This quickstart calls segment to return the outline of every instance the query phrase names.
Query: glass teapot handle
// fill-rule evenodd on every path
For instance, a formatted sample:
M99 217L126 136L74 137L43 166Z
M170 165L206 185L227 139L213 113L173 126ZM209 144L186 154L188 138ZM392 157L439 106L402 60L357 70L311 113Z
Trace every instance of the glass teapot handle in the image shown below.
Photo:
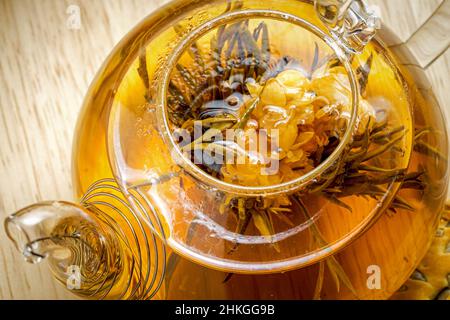
M330 32L333 37L344 50L349 54L360 53L376 34L377 30L381 28L381 23L379 17L372 11L368 8L362 0L315 0L315 8L318 15L321 20Z
M138 228L138 220L128 220L133 214L125 202L112 191L115 185L108 185L103 180L92 187L102 187L97 191L90 191L89 195L101 200L83 201L81 205L60 201L42 202L22 209L8 217L4 223L6 234L23 256L27 262L34 264L47 261L54 277L69 290L80 297L90 299L150 299L156 295L161 298L164 294L162 287L165 274L166 252L161 241L153 237L152 241L146 238L146 234ZM127 218L127 227L122 227L118 222ZM141 258L152 255L152 261ZM108 215L102 210L109 207ZM130 247L140 248L137 252Z

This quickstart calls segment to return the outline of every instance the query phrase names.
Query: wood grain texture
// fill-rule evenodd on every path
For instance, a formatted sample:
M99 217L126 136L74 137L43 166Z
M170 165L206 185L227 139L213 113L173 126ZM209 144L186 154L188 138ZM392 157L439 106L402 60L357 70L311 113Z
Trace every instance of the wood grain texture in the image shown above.
M165 1L154 0L150 1L83 0L79 1L44 0L15 0L7 1L1 0L0 5L0 41L1 45L0 68L0 143L1 147L0 166L0 219L26 205L47 199L72 199L71 169L71 147L75 124L84 95L96 72L113 47L133 26ZM0 299L43 298L47 299L74 298L64 288L54 282L46 266L31 266L24 262L7 240L3 228L0 229ZM66 27L68 5L77 4L81 10L81 30L71 30Z
M426 71L428 78L432 84L433 88L432 88L435 93L439 103L442 107L447 119L450 119L450 103L449 105L450 97L449 79L450 65L450 49L447 49L443 54L439 56L436 60Z
M403 63L417 64L422 68L426 68L433 62L445 51L449 48L450 42L450 0L445 0L437 9L431 17L425 22L423 26L412 35L404 44L393 46L390 48L396 53L404 58Z
M114 45L140 20L167 0L14 0L0 0L0 42L1 46L0 63L0 220L21 207L37 201L52 199L72 199L72 191L70 167L72 137L79 109L90 82ZM52 279L46 266L32 266L23 261L6 239L4 231L0 227L0 299L70 299L75 298ZM379 5L386 25L398 31L397 35L401 42L407 42L416 32L447 0L370 0L369 2ZM442 106L446 106L449 99L448 77L450 69L450 54L449 49L436 58L429 54L428 58L431 63L426 73ZM66 26L68 15L66 11L69 5L78 5L81 10L81 30L71 30Z
M426 23L428 19L433 16L435 12L445 0L366 0L368 4L379 8L381 18L383 23L396 32L397 39L393 39L386 44L393 45L407 42L410 37L417 31L419 27Z

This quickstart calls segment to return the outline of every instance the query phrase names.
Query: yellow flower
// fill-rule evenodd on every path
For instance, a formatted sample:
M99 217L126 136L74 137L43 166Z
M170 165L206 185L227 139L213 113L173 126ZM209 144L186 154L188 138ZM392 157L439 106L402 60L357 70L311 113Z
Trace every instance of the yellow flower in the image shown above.
M285 88L285 92L287 100L299 99L303 98L306 91L310 89L310 83L309 79L304 76L300 71L294 70L287 70L280 73L275 79Z
M260 97L262 105L271 105L276 106L283 107L287 104L286 92L286 88L282 85L275 79L269 79L265 85L261 93Z

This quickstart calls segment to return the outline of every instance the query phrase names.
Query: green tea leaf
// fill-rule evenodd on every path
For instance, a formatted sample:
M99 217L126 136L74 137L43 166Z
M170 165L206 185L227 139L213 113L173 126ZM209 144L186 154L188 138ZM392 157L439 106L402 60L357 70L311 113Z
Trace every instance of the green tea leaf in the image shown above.
M335 280L338 293L340 290L340 282L342 282L353 294L356 298L358 296L351 282L345 271L337 260L334 256L332 256L326 260L327 264L328 267L332 275Z
M261 235L265 236L270 239L273 237L271 236L275 234L273 223L271 219L269 213L268 215L266 211L259 210L256 210L252 211L252 216L255 227L258 229L261 234ZM277 243L273 243L274 248L279 252L281 252Z
M313 297L313 300L320 300L323 286L324 277L325 265L323 261L318 263L319 267L318 276L317 275L316 285Z

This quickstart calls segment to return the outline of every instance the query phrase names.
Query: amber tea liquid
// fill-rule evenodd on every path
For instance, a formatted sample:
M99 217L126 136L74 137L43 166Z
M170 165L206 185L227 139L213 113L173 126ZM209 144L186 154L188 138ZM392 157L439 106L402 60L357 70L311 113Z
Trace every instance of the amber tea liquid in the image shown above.
M376 216L365 233L337 254L336 258L352 285L352 290L341 279L339 288L326 262L316 263L301 269L262 275L230 274L229 270L214 270L177 254L161 241L161 234L170 239L171 232L180 237L189 235L189 231L182 227L169 227L172 221L164 221L165 214L159 213L156 218L149 212L148 198L133 189L126 199L116 190L107 186L90 192L93 196L86 203L98 208L97 214L109 216L128 241L119 241L125 272L130 274L121 278L106 298L115 298L125 286L136 293L133 297L167 299L310 299L314 297L318 279L323 271L323 287L319 296L324 299L343 298L380 299L387 298L397 290L424 254L438 219L436 214L442 207L442 195L445 191L446 161L442 155L447 153L443 138L446 126L435 119L440 119L437 111L414 84L409 75L380 43L372 41L361 55L355 56L352 63L354 70L361 68L371 59L371 65L365 86L364 99L387 120L391 128L403 127L405 134L397 141L393 150L374 158L370 163L380 165L391 170L406 168L408 173L423 171L424 190L406 189L399 192L402 201L414 209L400 208L387 211L401 184L394 178L382 185L384 192L376 198L357 193L341 199L351 209L351 213L341 205L317 196L308 197L307 206L311 212L320 212L320 217L314 222L323 235L330 243L363 222L373 210L377 210ZM139 71L143 56L131 59L117 54L97 81L101 85L92 87L78 127L79 137L75 146L74 178L79 198L84 195L92 184L115 176L111 168L107 140L111 138L111 109L122 111L112 113L119 121L122 151L125 162L117 165L128 174L118 178L122 187L137 183L132 174L136 169L149 168L161 175L168 172L163 146L154 128L156 104L151 99L153 87L157 83L159 63L168 55L183 28L189 30L194 22L189 18L177 24L178 30L168 27L150 41L145 51L146 67L150 81L150 88L146 88ZM314 61L314 48L301 46L311 40L286 37L292 27L279 22L266 20L271 40L270 50L275 56L288 52L302 52L305 65ZM287 258L292 254L307 252L312 244L310 229L297 236L282 242L276 255ZM277 10L289 12L316 24L311 6L307 3L285 1L276 4ZM244 261L270 258L270 249L256 250L250 245L241 245L232 255ZM370 290L367 286L367 268L372 265L380 266L383 271L381 290ZM207 227L199 226L194 230L193 243L208 241ZM211 15L225 10L225 4L201 10L200 18L206 19ZM212 217L231 230L235 228L235 220L226 220L218 213ZM288 230L289 226L282 220L273 219L275 230ZM199 52L208 56L211 41L203 41L199 47ZM305 222L296 208L289 214L295 223ZM124 75L119 85L107 76L112 71ZM247 235L258 235L258 229L251 223L246 231ZM256 8L268 6L254 1L244 1L245 5ZM185 65L195 72L196 64L186 57ZM250 19L249 27L256 27L262 21ZM142 207L136 213L136 203L143 203ZM129 202L131 197L135 203L124 205L122 201ZM115 201L116 207L104 205ZM126 59L130 64L125 64L119 59ZM182 217L181 211L174 217ZM110 92L111 85L117 88ZM419 142L415 138L419 132ZM146 33L143 25L141 32Z

